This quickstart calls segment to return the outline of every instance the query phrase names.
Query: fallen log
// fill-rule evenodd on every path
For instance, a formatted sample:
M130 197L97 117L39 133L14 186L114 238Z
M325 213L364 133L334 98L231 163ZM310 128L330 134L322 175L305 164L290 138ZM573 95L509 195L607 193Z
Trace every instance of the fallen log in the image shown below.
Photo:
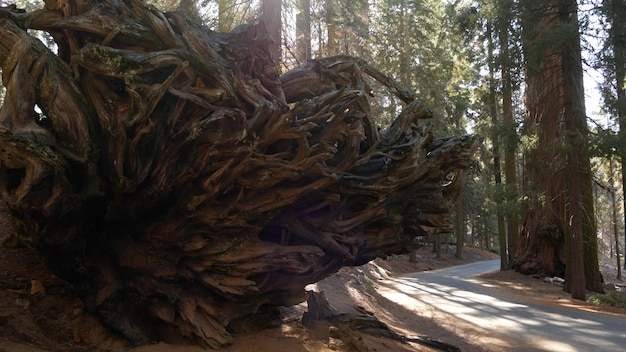
M453 230L447 211L462 189L464 172L481 139L476 136L434 138L428 109L360 59L343 56L317 59L280 77L267 49L271 40L260 24L239 27L231 33L214 33L177 12L163 13L139 0L71 1L49 0L43 9L25 13L14 6L0 8L0 58L6 94L0 110L0 196L7 205L20 240L36 248L52 271L73 285L89 310L136 345L158 340L192 342L215 348L230 343L232 327L251 316L305 300L305 286L330 275L343 266L363 264L379 256L410 251L415 237ZM369 106L369 75L409 103L393 124L379 132ZM59 46L54 52L28 33L28 29L46 30ZM305 91L317 82L324 82L323 90Z

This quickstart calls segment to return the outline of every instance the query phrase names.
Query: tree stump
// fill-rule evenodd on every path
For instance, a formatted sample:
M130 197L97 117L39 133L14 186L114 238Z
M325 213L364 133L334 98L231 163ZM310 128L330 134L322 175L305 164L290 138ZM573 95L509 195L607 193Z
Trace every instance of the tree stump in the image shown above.
M453 230L447 211L462 189L464 172L481 139L476 136L434 138L428 109L361 60L345 56L317 59L280 76L268 51L270 39L260 24L242 26L229 33L215 33L177 12L163 13L139 0L49 0L43 9L25 13L14 6L0 8L0 55L5 96L0 112L0 195L13 217L17 234L23 242L35 246L52 271L73 285L89 310L136 345L160 339L173 342L187 341L218 349L232 340L229 326L256 313L306 300L304 286L329 276L343 266L363 264L378 256L410 251L414 237ZM391 126L379 132L369 107L369 76L380 81L409 104ZM57 44L54 52L28 33L29 28L48 32Z

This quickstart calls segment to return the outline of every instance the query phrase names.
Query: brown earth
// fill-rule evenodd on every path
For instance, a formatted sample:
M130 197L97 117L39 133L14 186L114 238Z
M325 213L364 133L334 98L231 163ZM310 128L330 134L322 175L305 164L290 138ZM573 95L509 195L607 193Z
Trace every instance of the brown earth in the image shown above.
M83 305L72 293L72 289L63 281L49 273L33 251L12 240L7 220L0 210L0 352L79 351L188 352L204 351L200 347L170 345L163 343L133 348L98 323L97 319L85 312ZM315 291L323 291L332 307L339 313L350 313L358 316L375 317L401 336L424 336L453 345L464 351L478 351L525 350L523 343L499 337L490 332L457 320L436 311L413 311L387 299L376 291L378 284L391 276L464 264L477 261L499 258L496 254L474 248L464 248L463 259L454 258L455 246L443 247L441 259L436 257L429 246L417 250L417 263L409 263L407 256L395 256L386 260L378 259L364 266L353 268L344 268L334 275L306 288ZM237 336L232 345L222 350L228 352L305 351L432 351L436 349L412 342L401 342L390 339L381 329L356 330L344 322L321 321L305 327L301 321L302 314L307 311L306 302L296 306L282 309L281 324L273 328ZM599 310L624 315L626 311L622 309L594 306L584 302L574 301L559 287L534 278L509 271L483 275L482 279L507 294L528 297L550 304L569 306L579 309Z

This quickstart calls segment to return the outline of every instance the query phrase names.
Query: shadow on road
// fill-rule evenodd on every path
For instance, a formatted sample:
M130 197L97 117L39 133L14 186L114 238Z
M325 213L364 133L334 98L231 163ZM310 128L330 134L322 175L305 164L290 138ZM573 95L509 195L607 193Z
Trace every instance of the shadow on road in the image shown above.
M484 268L478 265L471 264L461 267L433 272L416 274L408 277L392 279L382 283L379 292L388 299L416 311L427 310L434 310L454 321L466 322L478 328L487 330L488 334L500 335L519 343L520 350L555 351L623 351L626 344L624 333L626 318L520 301L498 294L491 285L472 277L483 272ZM478 268L476 272L472 271L474 267Z

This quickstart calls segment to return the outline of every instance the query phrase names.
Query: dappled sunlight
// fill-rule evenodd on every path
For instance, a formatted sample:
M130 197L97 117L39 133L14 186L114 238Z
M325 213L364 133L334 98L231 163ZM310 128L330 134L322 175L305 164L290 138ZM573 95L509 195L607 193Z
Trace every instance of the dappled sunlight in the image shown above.
M538 341L533 341L534 345L535 345L542 350L556 352L575 352L579 350L573 346L559 341L547 340L536 340Z
M449 316L450 320L459 319L476 327L489 330L496 334L523 341L541 350L552 351L582 351L591 348L607 351L618 351L623 349L623 342L618 344L610 340L620 326L624 326L625 320L610 324L585 311L572 310L529 302L499 295L492 285L475 278L469 278L462 271L449 273L445 271L436 273L424 273L402 278L388 280L382 283L379 291L382 296L414 311L420 312L427 311L433 317L437 311ZM524 286L526 296L531 296L532 292Z
M525 306L495 299L491 296L479 293L457 289L443 285L424 282L412 279L396 280L387 288L380 290L382 295L407 307L432 307L483 328L491 326L496 326L512 330L523 331L525 325L513 319L508 318L506 312L514 308L523 309L527 307ZM489 305L493 305L501 311L499 313ZM426 299L420 298L422 294L428 294ZM534 322L529 321L525 324L538 325ZM408 294L400 294L401 290Z
M389 281L384 280L387 269L380 265L373 266L369 264L362 267L342 269L329 280L323 280L314 285L307 286L307 290L313 290L326 293L330 305L339 312L344 313L366 314L370 312L379 320L388 325L393 331L406 336L424 336L453 344L459 347L464 351L475 351L482 350L491 351L510 350L511 345L508 339L502 339L495 336L474 334L475 330L471 326L449 325L433 319L433 315L423 314L429 309L434 312L431 308L424 306L419 309L402 304L398 301L409 299L411 294L395 291L395 297L382 296L378 291ZM416 291L420 289L419 285L409 288ZM489 350L483 347L490 346ZM421 350L416 346L412 346Z

